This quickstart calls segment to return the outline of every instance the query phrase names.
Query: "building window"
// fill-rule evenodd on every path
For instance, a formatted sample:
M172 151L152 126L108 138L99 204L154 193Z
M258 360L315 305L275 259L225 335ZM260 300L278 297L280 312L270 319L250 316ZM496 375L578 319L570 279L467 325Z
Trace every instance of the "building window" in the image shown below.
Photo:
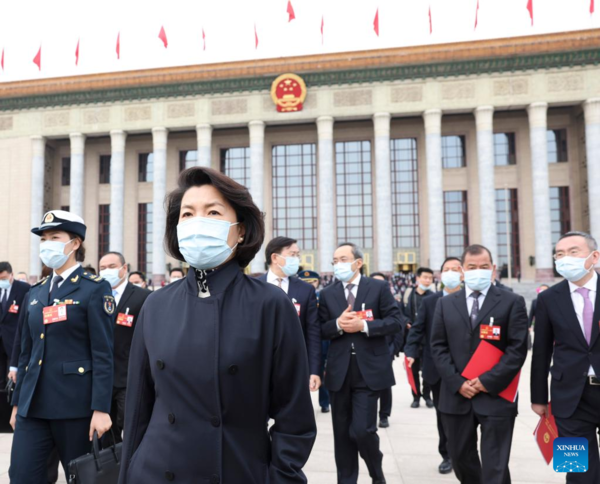
M558 130L547 130L547 147L548 163L568 162L567 137L567 129L560 129Z
M317 198L316 175L316 144L311 144L274 146L272 150L273 216L273 228L274 236L286 236L297 240L302 249L312 250L317 248Z
M512 276L516 277L520 270L519 218L518 213L518 206L517 189L496 189L496 196L497 241L498 248L497 265L502 277L508 277L508 264L509 248L510 253Z
M138 270L143 272L148 276L150 276L152 272L152 227L153 205L152 203L140 203L138 207Z
M371 166L371 141L355 141L353 142L336 142L336 176L337 198L337 232L338 242L351 242L367 250L373 247L372 183Z
M391 172L392 188L393 242L395 248L419 248L419 215L418 192L418 173L417 140L412 139L395 139L391 141Z
M109 239L110 217L110 205L106 204L101 204L103 205L99 205L99 217L98 240L98 254L100 258L109 251Z
M560 237L571 230L570 202L569 197L569 187L550 187L551 230L552 240L553 247L557 243Z
M494 136L494 146L495 166L501 166L516 165L516 154L515 133L496 133Z
M181 172L188 168L192 167L197 166L198 154L197 150L184 150L179 152L179 171Z
M468 227L468 216L467 191L444 191L444 211L446 255L451 256L460 257L465 249L469 244Z
M443 168L461 168L466 166L466 151L465 136L442 136L442 156Z
M110 184L110 173L111 155L100 155L99 172L99 179L100 177L99 184Z
M64 186L70 186L70 177L71 161L70 157L63 157L61 161L61 185Z
M242 185L248 187L250 183L250 149L247 147L240 147L238 148L233 148L221 149L220 154L220 162L221 172Z
M140 153L138 156L138 182L153 182L153 153Z
M66 206L62 206L61 205L60 210L64 211L69 212L70 208L70 206L68 205Z

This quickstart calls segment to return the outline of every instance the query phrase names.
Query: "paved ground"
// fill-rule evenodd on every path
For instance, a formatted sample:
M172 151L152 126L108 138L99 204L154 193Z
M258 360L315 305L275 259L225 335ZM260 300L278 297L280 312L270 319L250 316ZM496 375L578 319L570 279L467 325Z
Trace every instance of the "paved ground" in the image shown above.
M437 433L434 410L428 409L423 405L418 409L411 409L409 405L412 400L404 371L401 364L397 362L395 367L398 384L394 389L394 403L390 429L379 431L384 455L384 470L388 484L437 484L458 482L454 475L442 476L436 471L441 459L437 452ZM563 483L565 478L546 465L536 445L532 435L538 419L529 408L529 361L528 359L520 387L521 391L520 415L517 419L510 466L513 484L538 483L542 484ZM310 483L318 484L336 484L336 474L333 449L333 437L331 423L331 414L322 414L317 412L318 437L311 457L305 469ZM12 435L0 435L0 484L8 484L8 468ZM367 484L372 483L361 460L361 469L359 484ZM319 407L315 400L315 409Z

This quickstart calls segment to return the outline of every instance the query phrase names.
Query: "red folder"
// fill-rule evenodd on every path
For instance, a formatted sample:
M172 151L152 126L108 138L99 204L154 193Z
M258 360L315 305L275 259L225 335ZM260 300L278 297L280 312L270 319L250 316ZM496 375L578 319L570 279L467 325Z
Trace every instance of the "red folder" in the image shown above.
M407 378L410 385L414 394L418 394L414 377L412 370L409 366L408 358L405 356L404 364L407 374Z
M542 416L534 432L535 439L546 462L549 466L553 458L553 445L554 439L559 437L557 428L554 416L552 414L551 403L548 404L549 417Z
M462 376L470 380L476 378L489 371L500 362L501 358L505 353L486 341L481 341L476 351L462 373ZM518 386L520 378L520 371L507 388L498 395L511 403L515 403L518 392Z

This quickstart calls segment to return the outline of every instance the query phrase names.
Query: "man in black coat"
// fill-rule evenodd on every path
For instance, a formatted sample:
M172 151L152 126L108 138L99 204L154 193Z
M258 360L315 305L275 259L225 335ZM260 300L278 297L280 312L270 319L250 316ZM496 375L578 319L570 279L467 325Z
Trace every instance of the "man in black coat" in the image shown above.
M386 336L401 331L401 322L399 310L387 283L361 276L364 257L356 245L347 243L339 246L334 253L334 273L337 280L320 292L319 313L322 338L331 340L325 382L331 396L336 464L339 484L356 484L358 477L358 453L364 459L374 484L386 483L382 468L382 459L377 432L377 404L380 392L395 384Z
M297 310L304 336L308 356L310 379L309 386L311 391L317 391L321 385L321 373L322 353L320 327L318 317L316 292L314 286L296 277L299 267L300 249L296 240L286 237L276 237L269 242L265 250L266 261L269 267L268 272L259 277L261 281L270 283L279 287L287 294Z
M498 395L511 384L526 360L527 316L525 302L521 296L499 289L492 284L495 269L490 251L479 244L466 248L462 258L465 285L465 289L438 300L432 328L431 343L432 356L442 380L439 403L442 420L455 473L462 484L507 484L511 482L508 467L518 401L510 402ZM461 375L482 340L503 352L502 359L490 370L470 380ZM481 462L478 454L477 429L481 425Z
M124 412L130 349L133 337L136 322L142 307L147 297L152 293L148 290L140 288L128 282L127 273L127 266L124 256L117 252L109 252L101 258L99 264L100 276L107 280L111 285L114 298L117 305L114 332L114 370L113 391L111 407L111 419L113 423L113 432L105 434L106 443L110 443L113 433L117 443L122 441L122 433L124 426Z
M10 364L12 351L14 344L15 336L18 326L19 315L23 309L23 299L30 289L30 285L14 278L12 266L9 262L0 262L0 388L6 387L6 379L9 371L16 372L18 364L13 367Z
M586 438L589 443L588 471L584 473L567 474L567 483L600 483L600 468L597 433L600 427L600 334L598 321L600 321L600 280L594 268L600 259L597 243L590 235L582 232L571 232L562 236L556 245L555 256L557 270L566 280L539 294L535 316L535 333L531 371L531 401L534 412L541 416L548 413L548 401L552 401L552 412L555 418L560 437L575 437ZM551 376L551 399L548 398L548 372Z

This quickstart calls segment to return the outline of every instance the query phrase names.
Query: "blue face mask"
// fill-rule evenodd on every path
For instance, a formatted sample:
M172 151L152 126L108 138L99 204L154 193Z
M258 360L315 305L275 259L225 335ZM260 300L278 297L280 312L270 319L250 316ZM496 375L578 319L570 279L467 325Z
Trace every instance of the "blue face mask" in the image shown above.
M45 241L40 244L40 257L45 266L55 270L64 266L73 250L67 254L64 253L65 248L68 243L72 242L73 239L66 243L58 241Z
M462 273L450 270L449 271L443 272L441 276L441 279L444 286L451 290L457 288L461 283L461 274Z
M464 280L467 287L473 291L484 291L491 287L493 270L477 269L475 270L464 271Z
M0 280L0 289L2 290L6 290L10 288L11 283L9 279L5 280Z
M117 286L121 281L123 279L119 277L119 272L122 267L120 268L111 268L100 271L100 276L109 282L109 283L113 288Z
M569 256L562 257L562 258L555 261L557 272L566 279L571 282L577 282L586 276L593 268L587 269L585 267L585 263L593 253L591 253L585 258L581 258Z
M419 284L419 286L418 286L421 290L425 291L429 291L430 290L432 286L431 285L427 286L423 285L424 284Z
M226 221L208 218L198 217L181 222L177 227L178 241L180 251L187 263L199 270L204 270L213 269L221 265L230 257L237 245L232 248L228 246L228 239L230 227L239 224L237 223L232 224Z
M290 277L298 273L300 263L300 259L297 257L284 257L278 254L278 257L285 259L285 264L282 266L278 264L278 265L286 276Z
M349 282L354 276L355 272L352 268L352 266L356 261L352 262L340 262L334 265L334 274L335 278L336 278L342 282Z

